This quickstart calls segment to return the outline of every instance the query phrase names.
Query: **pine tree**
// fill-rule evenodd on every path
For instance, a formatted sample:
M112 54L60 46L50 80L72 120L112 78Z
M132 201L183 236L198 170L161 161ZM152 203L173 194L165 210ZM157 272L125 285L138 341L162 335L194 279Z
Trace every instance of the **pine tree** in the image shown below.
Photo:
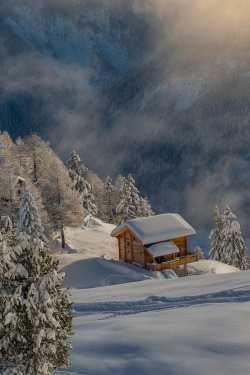
M115 194L115 188L112 184L112 179L108 176L104 184L103 201L103 220L108 223L115 224L116 216Z
M3 254L9 248L9 263L5 262L5 266L0 267L0 281L2 285L1 297L4 302L1 313L0 330L1 362L2 372L6 374L41 375L50 375L53 370L66 368L69 364L68 351L72 344L67 341L71 334L72 320L70 313L71 304L69 300L68 292L62 292L63 274L58 271L58 264L49 256L44 242L40 239L42 231L42 226L37 230L33 230L40 221L39 215L33 204L27 204L27 199L22 199L23 208L21 206L20 228L26 229L24 223L28 222L27 229L29 233L24 232L14 233L8 219L2 220L4 226L1 230L2 240L0 250ZM33 214L22 215L30 210ZM28 202L33 201L30 196ZM30 223L34 217L34 224ZM24 217L29 219L23 222ZM27 191L23 194L27 197Z
M97 208L95 204L95 200L91 190L91 186L86 180L85 182L85 186L82 194L84 211L85 213L85 217L89 215L91 216L95 216L97 213Z
M83 204L85 216L89 215L94 216L97 212L97 207L95 203L95 199L92 193L92 188L89 182L83 178L83 173L89 171L84 165L80 165L81 160L78 154L74 151L72 151L70 159L66 162L69 164L69 175L72 181L74 189L79 193L83 200Z
M47 244L48 241L44 234L44 227L42 226L40 217L36 203L32 195L29 190L26 184L23 188L23 194L20 207L20 218L18 222L18 228L19 232L25 232L30 235L34 237L38 238Z
M66 163L69 164L69 175L72 181L73 185L73 186L77 192L81 195L82 195L85 187L85 182L83 177L83 173L88 171L88 167L87 169L83 164L79 164L83 162L82 161L77 153L73 150L71 153L70 159Z
M89 170L87 174L87 182L90 184L92 193L94 198L94 203L96 207L94 215L98 218L102 220L103 220L104 214L104 204L103 200L104 188L104 184L102 180L100 179L98 175Z
M221 214L220 214L218 206L216 206L215 209L214 214L214 218L213 223L214 221L214 227L210 234L209 238L213 240L212 241L211 243L212 247L209 253L210 259L213 260L217 261L221 261L221 232L223 224L223 219Z
M147 198L142 198L141 196L140 200L141 210L141 216L144 217L153 216L154 214L154 212L153 212L150 204Z
M122 195L120 201L117 206L116 211L120 216L120 223L124 222L127 220L136 218L141 216L141 205L140 198L138 194L139 192L137 188L135 186L135 181L132 176L133 175L129 174L127 179L123 178Z
M236 221L236 217L230 210L229 206L226 206L225 211L223 215L223 224L220 235L221 241L221 252L220 261L227 264L237 267L242 270L247 269L247 249L241 234L240 224Z
M194 251L198 256L198 260L200 260L204 259L204 254L202 250L199 246L196 246L194 250Z

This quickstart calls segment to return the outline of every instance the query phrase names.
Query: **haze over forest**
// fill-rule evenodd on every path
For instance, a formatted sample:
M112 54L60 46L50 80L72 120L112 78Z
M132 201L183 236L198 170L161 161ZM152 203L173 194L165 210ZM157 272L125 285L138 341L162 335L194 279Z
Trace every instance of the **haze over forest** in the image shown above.
M85 165L103 178L110 174L114 179L119 173L126 175L131 172L142 195L148 197L156 213L176 211L180 213L197 228L210 228L215 204L223 208L228 203L247 234L250 211L250 136L249 132L250 62L249 44L250 40L250 0L52 0L18 0L14 1L2 0L0 6L0 130L7 130L13 138L35 132L44 139L50 141L55 152L66 161L72 148L79 153Z

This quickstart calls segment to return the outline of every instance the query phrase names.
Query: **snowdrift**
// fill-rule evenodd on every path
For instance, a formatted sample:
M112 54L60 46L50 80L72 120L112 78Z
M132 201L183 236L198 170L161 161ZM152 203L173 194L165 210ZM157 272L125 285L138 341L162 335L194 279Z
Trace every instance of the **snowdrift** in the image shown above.
M64 286L74 288L92 288L102 286L112 285L147 280L154 278L161 278L165 277L158 272L144 270L132 265L130 266L114 260L107 260L103 258L94 258L92 259L87 259L79 260L64 267L65 277Z

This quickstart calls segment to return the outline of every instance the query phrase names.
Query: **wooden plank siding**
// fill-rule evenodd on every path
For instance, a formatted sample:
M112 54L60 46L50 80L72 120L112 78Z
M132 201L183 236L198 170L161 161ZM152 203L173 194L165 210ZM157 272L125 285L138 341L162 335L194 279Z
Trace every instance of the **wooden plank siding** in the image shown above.
M126 261L126 255L125 251L124 236L122 235L120 235L118 239L119 243L120 259L124 261Z
M186 237L182 237L180 238L169 240L171 241L179 248L180 252L180 256L186 256L187 252L187 239Z
M145 268L145 251L144 246L137 241L134 237L135 236L132 236L133 250L133 261L138 263L143 267Z
M125 234L125 248L126 260L128 263L132 263L132 256L131 239L131 235L129 231L126 231Z

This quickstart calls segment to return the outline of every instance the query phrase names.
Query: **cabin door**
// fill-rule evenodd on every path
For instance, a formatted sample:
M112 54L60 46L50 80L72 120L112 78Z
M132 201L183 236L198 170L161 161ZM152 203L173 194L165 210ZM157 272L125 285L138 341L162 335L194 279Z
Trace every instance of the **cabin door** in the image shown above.
M126 238L126 261L130 263L132 263L132 249L131 240Z

